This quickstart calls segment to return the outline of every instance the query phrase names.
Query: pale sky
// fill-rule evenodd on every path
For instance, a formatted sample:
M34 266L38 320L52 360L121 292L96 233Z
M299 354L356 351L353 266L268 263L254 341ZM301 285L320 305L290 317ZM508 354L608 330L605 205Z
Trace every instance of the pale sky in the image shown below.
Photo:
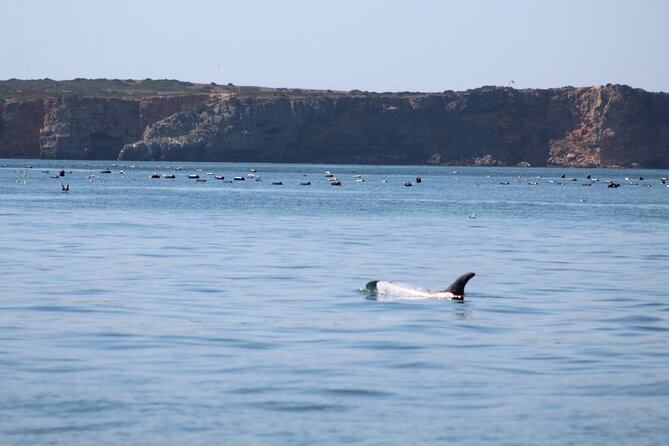
M163 79L276 87L382 91L428 91L461 90L488 85L505 85L513 78L516 88L537 88L602 85L608 83L626 84L647 90L669 92L669 1L661 0L504 0L439 1L435 0L275 0L214 1L210 0L108 0L0 0L0 79L78 78Z

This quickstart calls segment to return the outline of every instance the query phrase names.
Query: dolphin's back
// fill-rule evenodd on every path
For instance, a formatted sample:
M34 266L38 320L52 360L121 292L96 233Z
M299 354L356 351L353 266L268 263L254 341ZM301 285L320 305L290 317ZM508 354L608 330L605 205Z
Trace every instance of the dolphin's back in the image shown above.
M432 291L397 282L376 280L368 282L365 287L368 293L375 295L377 298L394 299L422 299L429 298L462 300L464 296L464 290L467 283L471 278L475 276L475 273L469 272L459 277L446 289L442 291Z
M434 292L402 283L389 281L375 281L368 283L368 286L373 283L373 289L367 288L372 292L381 298L390 299L422 299L434 297Z

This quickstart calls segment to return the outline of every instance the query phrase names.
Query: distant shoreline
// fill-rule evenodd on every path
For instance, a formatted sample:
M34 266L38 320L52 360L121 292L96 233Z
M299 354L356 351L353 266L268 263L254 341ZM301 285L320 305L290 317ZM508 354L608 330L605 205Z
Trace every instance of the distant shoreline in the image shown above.
M414 92L378 93L358 91L305 90L190 83L173 80L136 80L78 79L70 81L30 80L0 81L0 158L43 159L200 161L205 162L253 162L329 164L576 167L669 168L669 94L648 92L621 85L577 88L569 87L540 90L486 87L461 92L423 93Z

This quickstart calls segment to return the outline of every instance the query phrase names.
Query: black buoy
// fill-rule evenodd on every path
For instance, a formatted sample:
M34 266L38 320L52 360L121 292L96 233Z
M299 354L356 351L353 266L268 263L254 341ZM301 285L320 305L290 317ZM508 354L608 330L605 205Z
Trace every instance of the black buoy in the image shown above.
M62 168L59 172L59 176L62 177L66 176L65 175L65 172Z
M416 177L416 183L421 183L422 181L421 177Z

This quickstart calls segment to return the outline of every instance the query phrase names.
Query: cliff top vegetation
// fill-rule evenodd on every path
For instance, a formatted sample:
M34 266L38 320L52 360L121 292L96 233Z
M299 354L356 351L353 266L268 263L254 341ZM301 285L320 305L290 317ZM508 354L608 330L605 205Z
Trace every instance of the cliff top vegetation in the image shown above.
M204 94L214 95L261 96L267 95L276 96L289 96L293 95L310 96L349 94L330 90L309 90L285 88L271 88L248 86L236 86L231 83L224 85L214 83L202 84L166 79L157 80L151 79L137 80L129 79L125 80L115 79L79 79L58 81L46 78L33 80L12 79L0 81L0 100L23 100L40 99L46 97L80 96L89 97L132 98L138 99L146 97ZM359 92L355 90L350 93L355 94Z
M71 80L58 80L47 79L24 80L12 78L8 80L0 80L0 102L15 100L23 101L28 100L42 99L46 97L66 97L71 96L120 98L137 99L160 96L176 96L205 94L210 95L229 95L241 97L297 97L389 95L394 97L409 96L419 96L433 93L404 91L400 92L375 92L356 90L347 91L303 89L293 88L275 88L251 86L239 86L229 83L225 85L213 83L206 84L166 79L121 80L117 79L89 79L79 78ZM455 93L449 90L442 93Z

